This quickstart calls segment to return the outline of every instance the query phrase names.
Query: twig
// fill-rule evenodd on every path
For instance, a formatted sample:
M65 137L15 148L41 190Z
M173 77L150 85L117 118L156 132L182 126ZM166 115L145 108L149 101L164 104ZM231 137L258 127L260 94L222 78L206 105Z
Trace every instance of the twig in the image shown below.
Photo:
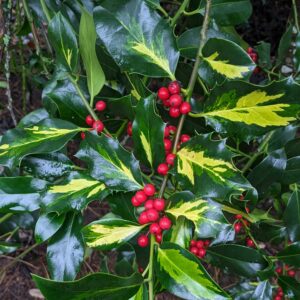
M184 0L182 4L181 5L172 19L171 23L171 27L174 27L175 26L177 21L183 13L184 13L185 9L189 3L190 0Z

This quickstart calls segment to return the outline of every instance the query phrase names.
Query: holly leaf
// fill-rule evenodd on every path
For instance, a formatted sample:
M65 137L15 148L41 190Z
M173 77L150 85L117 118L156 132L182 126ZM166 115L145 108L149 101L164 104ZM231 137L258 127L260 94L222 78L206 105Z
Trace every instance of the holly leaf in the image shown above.
M110 250L125 243L141 231L145 227L136 223L118 218L114 216L110 216L89 224L83 229L83 233L85 241L88 247L95 248L103 250Z
M87 132L85 142L81 145L81 150L75 155L79 158L85 161L89 166L89 170L92 177L99 180L112 190L117 191L133 191L142 189L142 179L138 161L134 157L131 153L127 152L115 139L106 137L105 135L97 136Z
M255 300L272 300L272 287L268 280L267 280L260 282L254 291L250 299Z
M277 254L277 258L286 264L297 267L300 267L300 242L296 242L296 243L291 244Z
M128 299L137 293L143 281L143 277L139 273L135 273L129 277L121 277L105 273L93 273L78 280L66 282L55 281L43 278L33 274L33 279L37 286L48 300L56 300L54 299L67 300L71 299L78 300L94 299L109 300L113 300Z
M162 154L165 151L163 142L164 138L164 132L165 124L161 118L157 113L155 109L155 98L153 95L149 97L140 101L139 102L136 108L136 115L133 124L133 132L132 134L134 142L136 156L144 163L152 168L156 168L156 167L165 160Z
M277 128L289 125L291 122L296 120L300 109L300 105L295 100L300 91L300 87L290 80L285 80L278 82L273 82L266 86L257 86L246 82L236 81L225 82L223 85L215 87L209 96L208 100L205 105L203 113L198 114L206 119L207 123L220 133L225 133L244 141L248 141L255 137Z
M20 120L17 126L19 128L26 128L31 127L36 124L45 119L50 118L49 114L44 108L40 108L29 113Z
M293 157L287 160L286 168L283 173L281 180L284 184L291 184L299 182L300 168L300 156L295 156L297 157Z
M0 177L0 212L6 213L9 212L23 212L28 211L30 212L39 209L41 202L41 195L46 189L47 185L46 181L41 180L31 177L20 177Z
M298 299L300 296L300 285L298 281L294 278L293 278L286 276L279 276L278 279L278 283L282 288L284 292L285 295L289 295L289 298L296 299Z
M69 122L57 119L47 119L30 128L17 128L7 131L2 138L0 145L0 164L8 167L9 168L13 168L20 164L21 160L26 156L30 154L47 153L61 149L63 146L79 132L86 129L80 128Z
M166 20L162 19L156 11L147 5L145 1L139 0L108 0L101 3L101 6L96 7L94 11L94 17L96 28L96 32L108 51L123 71L127 71L131 73L137 73L148 76L155 77L160 77L167 76L175 80L174 74L179 57L179 53L176 48L175 41L172 31Z
M0 255L8 254L13 252L17 250L20 246L19 244L13 243L2 241L0 241Z
M184 299L229 299L228 295L214 282L200 262L193 254L178 245L171 243L164 243L157 251L157 261L155 261L156 274L161 284L170 292L175 295Z
M229 199L231 194L235 192L241 194L244 190L249 190L251 195L249 195L253 200L256 196L255 191L248 182L235 167L232 162L233 155L226 147L226 140L211 140L211 134L206 134L204 135L199 135L194 137L188 142L178 151L175 166L175 176L184 187L191 190L198 196L206 198L214 198ZM205 185L201 184L205 181Z
M84 245L82 236L81 232L82 226L82 216L76 213L69 213L66 217L65 221L63 225L48 242L47 253L47 257L48 267L50 272L51 278L59 281L63 281L74 280L76 276L84 257Z

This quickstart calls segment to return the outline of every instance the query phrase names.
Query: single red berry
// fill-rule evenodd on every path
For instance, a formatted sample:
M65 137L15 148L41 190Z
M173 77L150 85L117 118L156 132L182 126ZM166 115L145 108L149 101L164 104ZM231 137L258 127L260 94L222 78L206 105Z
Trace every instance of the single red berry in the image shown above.
M102 121L98 120L94 122L93 125L93 129L95 129L98 133L102 132L104 128L104 123L103 125Z
M274 300L282 300L282 297L278 295L277 294L274 298Z
M153 196L155 193L156 192L155 187L153 184L147 184L143 187L145 188L143 189L145 194L148 196Z
M186 102L183 102L180 107L180 113L183 114L187 114L191 112L191 107L190 103Z
M164 147L166 151L168 151L172 149L172 143L170 139L166 138L164 140Z
M287 272L288 276L293 277L297 274L296 273L295 270L290 270Z
M80 136L81 134L81 139L84 140L86 135L85 136L85 132L81 132Z
M149 243L149 240L147 236L146 235L142 235L138 237L138 245L141 247L147 247Z
M198 248L193 246L194 247L190 247L190 252L194 254L194 255L198 255Z
M179 94L181 90L181 88L180 84L176 81L172 81L170 84L169 82L168 89L171 95L172 94Z
M165 200L160 198L156 198L158 199L154 199L153 204L154 209L156 209L158 211L163 211L165 207Z
M150 233L154 234L157 235L155 234L160 234L162 230L161 229L158 223L152 223L149 228Z
M93 126L94 120L92 116L90 115L88 115L85 120L87 125L89 126Z
M197 241L195 240L191 240L190 245L190 246L194 246L195 248Z
M241 223L235 223L234 228L235 232L238 233L241 231L242 227Z
M167 217L166 216L162 217L159 221L159 226L164 230L169 230L171 228L172 224L171 220Z
M278 289L277 294L279 295L277 296L283 297L284 295L283 291Z
M244 200L245 196L244 195L240 195L239 200L242 200L240 201Z
M131 202L133 206L137 207L141 205L141 203L137 200L135 196L134 195L131 199Z
M197 240L196 247L199 248L204 248L204 242L200 240L198 242Z
M153 203L155 202L151 199L149 200L147 200L144 205L144 206L146 210L154 208L153 207Z
M247 50L248 55L249 54L253 52L253 48L252 47L248 47Z
M139 273L143 273L144 271L144 269L143 268L139 266L138 269Z
M153 209L150 209L146 211L147 216L149 221L152 222L154 222L158 220L159 218L159 214L157 210Z
M249 214L250 210L248 207L245 207L245 211Z
M255 67L254 71L253 69L253 74L257 74L261 72L261 69L259 67Z
M157 169L158 174L163 175L163 176L167 175L168 171L168 165L164 163L163 163L159 165Z
M137 191L135 195L135 197L139 203L142 203L146 201L147 200L147 196L143 190L141 191Z
M201 259L202 258L206 255L206 250L204 248L200 248L198 251L198 255Z
M171 107L180 107L182 103L182 101L183 101L181 96L177 94L175 94L171 96L170 99L170 103Z
M211 242L210 240L205 240L204 243L205 247L209 247Z
M180 137L180 141L183 143L184 143L189 141L191 137L190 136L186 134L182 134Z
M127 127L127 134L130 136L132 136L132 122L128 122Z
M164 137L169 137L170 133L169 127L167 125L164 130Z
M236 216L235 214L235 219L241 220L243 217L241 214L237 214Z
M256 53L251 53L250 56L253 61L253 62L257 62L258 56Z
M170 107L170 101L168 98L167 100L163 100L163 105L166 107Z
M143 211L140 215L138 219L139 224L143 225L149 223L149 221L146 211Z
M247 239L246 243L248 247L254 247L255 245L252 239L248 238L250 239Z
M166 160L167 164L172 165L174 165L175 157L176 159L176 154L170 153L166 156Z
M165 100L169 99L170 95L168 88L165 87L161 87L158 91L158 93L157 94L159 99L164 100Z
M279 291L277 292L283 292L283 289L279 286L277 290Z
M160 233L155 235L155 239L157 243L161 243L162 239L162 234Z
M169 125L168 127L170 134L175 134L177 130L177 127L172 125Z
M106 102L105 102L101 100L97 102L95 106L95 107L97 111L104 111L106 108Z
M181 115L180 110L178 107L171 107L169 111L169 115L173 118L177 118Z

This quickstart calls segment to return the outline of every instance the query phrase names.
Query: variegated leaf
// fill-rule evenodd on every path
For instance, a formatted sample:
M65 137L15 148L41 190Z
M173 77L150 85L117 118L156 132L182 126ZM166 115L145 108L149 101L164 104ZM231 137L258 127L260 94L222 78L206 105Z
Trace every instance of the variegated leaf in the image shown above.
M175 80L174 74L179 56L176 46L175 40L171 29L167 22L159 16L159 14L144 1L140 0L106 0L94 10L94 16L97 34L109 52L120 67L125 71L147 75L154 77L167 76Z
M143 229L143 227L136 223L118 218L113 216L104 218L98 221L92 223L86 226L83 230L84 238L86 242L87 246L104 250L109 250L121 245L133 237Z
M141 189L143 183L141 173L138 162L133 155L125 150L115 139L106 137L105 135L97 136L87 132L85 142L81 145L81 150L75 155L79 158L87 162L90 167L89 169L91 176L99 180L112 190L121 191L132 191Z
M155 99L153 95L147 98L140 101L137 106L135 119L133 123L133 134L132 134L134 142L136 156L143 162L148 165L152 168L156 168L158 164L162 163L164 161L164 157L160 154L165 152L163 140L164 138L164 132L165 124L155 110Z
M185 188L189 189L199 196L206 198L214 198L229 199L231 194L236 193L240 194L244 191L249 191L248 197L253 199L256 198L256 193L250 184L235 167L232 162L233 155L226 147L225 140L211 140L211 135L209 134L195 136L178 151L175 168L175 175Z
M155 265L158 278L162 285L170 292L175 295L184 299L204 299L217 300L230 299L228 295L214 282L200 262L195 256L185 249L173 243L163 243L165 244L158 249L157 256L157 260Z
M198 115L205 117L208 124L212 126L217 132L227 133L240 139L247 141L255 136L263 134L271 130L279 127L286 126L297 119L297 115L300 110L300 105L298 100L298 96L300 92L300 86L289 80L274 82L267 86L258 86L239 81L232 81L224 83L222 86L217 86L211 93L202 113Z
M86 129L78 127L73 124L66 121L55 119L47 119L30 128L17 128L7 131L3 137L0 144L0 165L3 165L12 168L20 164L22 158L29 154L48 153L59 150L71 139L79 132Z

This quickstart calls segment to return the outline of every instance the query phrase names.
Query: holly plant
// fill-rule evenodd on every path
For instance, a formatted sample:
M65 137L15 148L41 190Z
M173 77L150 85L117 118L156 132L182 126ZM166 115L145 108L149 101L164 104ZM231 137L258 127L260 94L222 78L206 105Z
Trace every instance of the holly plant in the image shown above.
M52 54L44 51L41 58L50 72L40 74L44 79L42 96L43 107L25 116L14 129L8 130L0 139L0 164L5 168L0 178L0 209L2 226L14 218L17 228L23 228L17 221L25 214L32 215L35 243L29 250L41 244L46 245L49 279L32 274L34 282L46 299L118 299L153 300L158 294L168 292L183 299L277 299L300 299L299 273L300 261L300 198L299 189L300 143L297 137L300 107L299 48L299 28L296 16L292 11L284 34L275 53L271 57L270 44L248 45L238 33L236 26L247 21L253 11L249 0L170 1L144 0L64 1L33 1L28 1L28 10L36 27L47 25L47 40L52 49ZM82 264L95 252L100 253L99 273L79 274ZM11 231L0 244L0 253L9 253L17 250ZM288 76L282 72L287 53L293 53L293 71ZM90 219L84 217L95 206L107 205L105 212Z

